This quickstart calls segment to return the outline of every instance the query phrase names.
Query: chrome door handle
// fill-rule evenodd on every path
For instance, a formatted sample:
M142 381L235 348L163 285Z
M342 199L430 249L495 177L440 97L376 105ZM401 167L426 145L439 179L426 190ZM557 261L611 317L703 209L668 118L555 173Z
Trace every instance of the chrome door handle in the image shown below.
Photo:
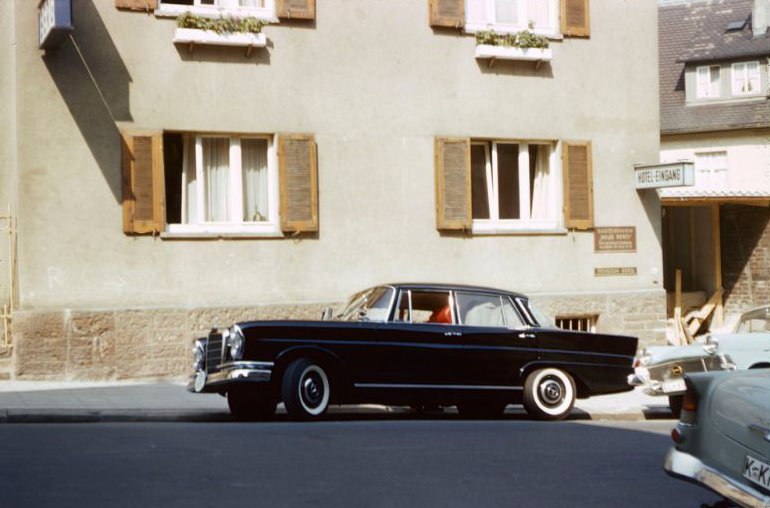
M756 424L750 424L748 427L750 431L752 431L763 435L764 439L770 443L770 429L766 427Z
M533 333L522 332L518 334L518 337L522 339L532 339L536 337L537 336Z

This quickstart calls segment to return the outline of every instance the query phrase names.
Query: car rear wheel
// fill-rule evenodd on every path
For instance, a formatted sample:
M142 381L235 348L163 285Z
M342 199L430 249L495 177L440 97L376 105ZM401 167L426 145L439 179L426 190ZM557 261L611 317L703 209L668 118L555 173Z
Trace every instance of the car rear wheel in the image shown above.
M669 395L668 398L670 410L673 417L679 419L681 414L684 399L684 395Z
M474 402L470 403L462 403L458 405L458 411L461 417L472 419L491 419L500 418L504 413L507 404L503 403L485 403Z
M569 374L557 368L545 368L534 371L526 378L523 396L523 404L529 416L539 420L563 420L573 408L576 396L575 383Z
M329 378L323 367L306 358L302 358L292 362L287 368L282 379L282 397L287 413L291 418L299 420L308 420L319 419L328 409L330 397L330 385Z
M236 419L242 421L252 421L268 419L275 413L276 405L275 398L271 395L263 390L259 390L252 387L235 387L227 392L227 402L232 416Z

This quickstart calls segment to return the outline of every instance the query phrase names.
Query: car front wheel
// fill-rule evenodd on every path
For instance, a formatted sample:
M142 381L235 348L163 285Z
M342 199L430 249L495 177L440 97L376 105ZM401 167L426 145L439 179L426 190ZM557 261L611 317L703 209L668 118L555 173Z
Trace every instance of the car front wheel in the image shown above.
M285 371L282 381L282 396L287 413L291 418L299 420L310 420L320 418L328 409L330 397L330 385L329 378L323 367L306 358L302 358L292 362Z
M574 405L576 394L575 383L569 374L557 368L545 368L534 371L526 378L523 396L523 404L529 416L539 420L562 420L569 414Z

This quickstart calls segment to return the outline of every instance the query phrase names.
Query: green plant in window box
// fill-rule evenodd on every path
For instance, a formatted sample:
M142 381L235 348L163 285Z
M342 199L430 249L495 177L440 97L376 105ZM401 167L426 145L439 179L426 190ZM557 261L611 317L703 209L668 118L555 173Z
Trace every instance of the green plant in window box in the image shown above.
M531 48L545 49L549 47L549 42L547 37L534 33L529 29L510 34L499 34L491 30L485 30L476 32L476 41L477 45L486 45L512 47L524 49Z
M262 29L267 23L254 17L236 18L227 18L221 17L216 19L207 18L186 12L177 18L177 27L212 31L218 34L229 33L261 33Z

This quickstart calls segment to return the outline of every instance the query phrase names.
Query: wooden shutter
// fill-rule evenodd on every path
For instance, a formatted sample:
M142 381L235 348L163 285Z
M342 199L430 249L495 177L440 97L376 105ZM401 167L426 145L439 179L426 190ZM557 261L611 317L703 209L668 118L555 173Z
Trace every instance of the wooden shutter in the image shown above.
M123 231L128 234L152 234L162 232L165 214L164 205L165 198L162 140L162 132L149 131L147 132L121 132L122 158L122 187Z
M443 27L462 28L465 24L465 17L464 0L429 0L430 22L430 26L435 27Z
M438 230L470 230L472 218L471 197L471 175L470 138L436 138L434 150L435 164L436 204L436 222Z
M590 11L589 4L590 0L561 0L561 31L564 36L575 36L586 37L590 36Z
M566 228L588 229L593 227L593 218L594 212L593 199L592 160L591 142L570 142L564 141L562 147L564 194L565 222Z
M158 0L115 0L115 4L116 8L123 9L137 10L146 11L153 10L157 9L158 5Z
M315 19L315 0L276 0L276 11L277 17L285 19L306 19L310 20Z
M308 232L318 232L317 148L313 136L301 134L295 135L284 135L278 136L278 144L281 228L285 233Z

